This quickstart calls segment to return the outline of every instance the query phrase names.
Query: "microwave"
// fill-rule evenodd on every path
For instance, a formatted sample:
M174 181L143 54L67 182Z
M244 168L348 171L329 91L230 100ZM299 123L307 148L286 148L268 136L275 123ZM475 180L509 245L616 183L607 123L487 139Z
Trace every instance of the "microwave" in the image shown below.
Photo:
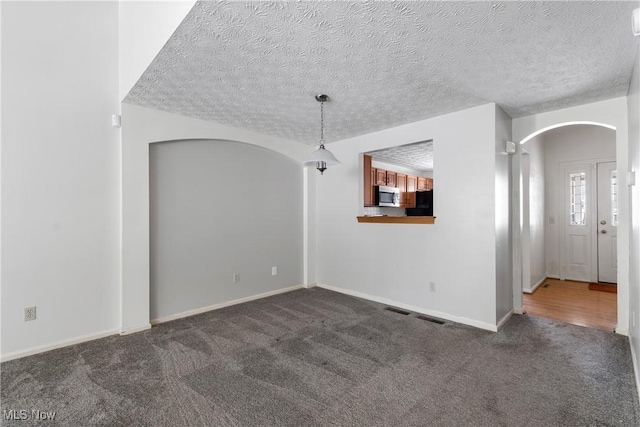
M374 187L375 203L376 206L387 207L400 207L400 199L399 188L379 185Z

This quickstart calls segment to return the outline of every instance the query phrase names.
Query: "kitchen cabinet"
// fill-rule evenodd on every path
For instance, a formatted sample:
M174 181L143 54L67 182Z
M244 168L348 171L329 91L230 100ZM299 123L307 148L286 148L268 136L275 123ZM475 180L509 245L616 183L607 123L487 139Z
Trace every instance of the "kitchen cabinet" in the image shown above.
M407 175L399 173L396 173L396 187L399 188L399 195L400 207L406 207L406 189Z
M372 160L371 156L364 155L364 207L374 206L374 186L376 171L372 166Z
M416 191L425 191L433 189L433 181L431 178L414 176L398 172L374 168L372 165L372 157L367 154L363 155L364 173L364 206L367 207L375 206L375 185L382 185L400 188L400 207L407 208L416 208Z
M396 187L398 187L400 191L400 207L411 208L416 206L416 199L415 195L416 187L417 177L412 176L399 173L396 173Z
M432 178L422 177L418 177L417 180L417 191L425 191L432 190L433 188L433 180Z
M389 171L381 169L376 169L375 180L375 185L384 185L394 187L396 187L396 172Z
M397 174L396 172L386 171L386 185L392 187L396 187L396 178Z
M416 200L417 180L418 178L414 176L407 176L407 182L406 186L407 192L407 198L406 207L411 208L416 207Z

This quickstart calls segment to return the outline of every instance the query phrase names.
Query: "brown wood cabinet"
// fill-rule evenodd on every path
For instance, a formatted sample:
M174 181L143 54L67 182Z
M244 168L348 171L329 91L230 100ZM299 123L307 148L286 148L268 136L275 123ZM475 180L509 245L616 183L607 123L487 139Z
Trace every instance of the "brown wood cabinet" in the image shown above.
M372 163L372 157L368 155L363 155L364 167L364 207L375 206L375 185L384 185L400 188L400 206L404 208L412 208L416 206L416 191L425 191L433 189L433 179L425 177L418 177L397 172L373 168Z
M400 207L406 207L407 193L406 194L407 175L400 173L396 173L396 187L399 188L399 195Z
M364 155L364 207L374 206L374 184L375 180L376 170L372 168L372 160L371 156Z
M416 193L415 195L416 187L417 177L403 174L401 173L396 173L396 186L400 191L400 207L411 208L416 206Z
M433 180L432 178L422 177L418 177L417 180L417 191L425 191L432 190L433 188Z
M397 174L396 172L386 171L386 185L392 187L396 187L396 180Z

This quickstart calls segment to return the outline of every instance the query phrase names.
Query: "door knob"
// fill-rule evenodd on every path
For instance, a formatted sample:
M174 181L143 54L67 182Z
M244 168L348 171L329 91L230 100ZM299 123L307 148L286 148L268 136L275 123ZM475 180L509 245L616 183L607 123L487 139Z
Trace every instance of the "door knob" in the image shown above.
M604 230L604 229L599 232L602 234L606 234L607 232L607 230Z
M600 223L602 225L606 225L607 221L606 223L606 220L601 220Z

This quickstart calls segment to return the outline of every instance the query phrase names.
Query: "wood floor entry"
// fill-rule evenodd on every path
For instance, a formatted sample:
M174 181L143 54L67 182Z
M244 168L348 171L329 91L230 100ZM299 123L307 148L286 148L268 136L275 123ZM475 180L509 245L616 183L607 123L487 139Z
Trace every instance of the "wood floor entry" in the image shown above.
M589 290L589 284L584 282L564 281L553 279L548 279L532 294L523 294L523 301L524 309L529 315L547 318L581 326L610 331L614 330L617 317L617 297L616 293Z

